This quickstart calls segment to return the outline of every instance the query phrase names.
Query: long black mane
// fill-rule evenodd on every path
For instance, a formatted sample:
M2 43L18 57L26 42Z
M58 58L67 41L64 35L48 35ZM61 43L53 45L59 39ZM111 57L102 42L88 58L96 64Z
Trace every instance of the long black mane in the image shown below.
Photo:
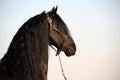
M45 12L42 13L36 16L31 18L25 23L23 25L18 31L14 37L8 49L8 51L5 55L1 60L0 65L0 80L47 80L46 76L47 74L47 71L46 73L48 66L47 67L48 61L48 33L49 35L48 24L47 17ZM7 76L7 77L5 76L6 74ZM44 75L45 73L46 75Z

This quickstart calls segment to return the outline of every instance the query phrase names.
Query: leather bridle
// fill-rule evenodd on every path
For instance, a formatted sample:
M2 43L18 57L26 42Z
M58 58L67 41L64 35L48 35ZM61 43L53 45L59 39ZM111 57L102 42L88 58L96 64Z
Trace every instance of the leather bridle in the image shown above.
M56 57L59 53L60 55L60 53L62 50L63 46L65 42L69 37L69 35L66 35L59 30L55 27L53 26L53 22L50 16L47 14L47 19L50 25L50 33L53 29L55 31L63 37L62 43L61 44L59 48L57 48ZM53 48L51 45L50 46Z
M59 53L60 55L60 53L62 50L63 46L65 42L69 37L69 35L66 35L64 34L55 27L53 26L53 22L49 15L47 13L47 19L50 25L50 33L52 29L53 30L55 31L63 37L63 40L59 48L57 48L57 51L50 43L50 47L54 50L56 51L56 56L59 55L59 59L60 64L61 68L62 74L65 80L67 80L66 76L65 76L62 64L61 59Z

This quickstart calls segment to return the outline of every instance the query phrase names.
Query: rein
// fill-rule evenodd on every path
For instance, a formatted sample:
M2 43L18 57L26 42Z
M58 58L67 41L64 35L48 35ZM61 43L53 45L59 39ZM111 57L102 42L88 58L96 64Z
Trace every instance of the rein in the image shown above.
M63 39L62 43L60 47L59 49L58 47L57 51L51 44L50 46L56 53L56 57L58 54L59 58L59 61L62 73L63 76L65 80L67 80L67 79L64 73L62 62L60 56L60 52L62 51L62 47L63 47L65 41L69 36L64 34L61 32L55 27L53 27L52 20L48 14L47 15L47 19L50 25L50 31L53 30L54 30L61 35L62 35Z

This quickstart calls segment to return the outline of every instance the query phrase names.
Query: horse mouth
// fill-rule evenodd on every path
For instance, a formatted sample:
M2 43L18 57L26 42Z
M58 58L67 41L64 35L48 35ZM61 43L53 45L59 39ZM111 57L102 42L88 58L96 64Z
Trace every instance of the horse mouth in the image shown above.
M75 55L75 50L73 49L67 49L63 52L65 52L65 55L69 57Z

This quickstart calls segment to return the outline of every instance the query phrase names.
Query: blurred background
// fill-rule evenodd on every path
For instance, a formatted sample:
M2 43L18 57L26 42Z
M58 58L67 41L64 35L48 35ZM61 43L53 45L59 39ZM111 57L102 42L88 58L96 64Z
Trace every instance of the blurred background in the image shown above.
M0 0L0 58L2 58L7 51L8 48L13 37L20 27L30 18L44 11L48 11L52 9L52 7L58 5L58 12L57 12L61 17L68 27L73 38L77 46L77 48L76 55L71 57L66 57L62 51L61 56L61 57L64 69L64 71L68 80L120 80L120 1L118 0ZM64 80L60 67L59 61L58 57L55 56L55 52L49 47L49 63L48 76L48 80Z

